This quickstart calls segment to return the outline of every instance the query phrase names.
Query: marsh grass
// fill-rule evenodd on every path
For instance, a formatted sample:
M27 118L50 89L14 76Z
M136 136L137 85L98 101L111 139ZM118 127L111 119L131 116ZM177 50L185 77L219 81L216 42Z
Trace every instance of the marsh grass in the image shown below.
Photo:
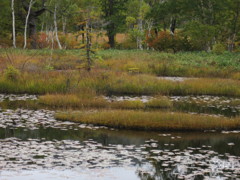
M172 108L173 106L172 102L169 100L169 98L161 96L159 96L155 97L154 99L152 99L146 103L146 107L149 108L158 108L156 109L161 108Z
M232 79L239 80L240 80L240 72L236 72L238 73L234 73L232 76Z
M95 62L95 67L98 69L117 71L123 71L128 72L132 68L137 68L140 73L151 74L161 76L171 76L194 77L211 77L228 78L239 79L240 63L239 64L240 53L225 53L218 55L213 53L199 52L180 52L175 54L167 53L162 53L151 51L125 50L100 50L98 53L98 57ZM1 63L1 59L7 61L6 53L7 52L14 63L15 67L21 68L24 63L26 63L26 69L32 69L32 67L41 71L45 68L47 64L51 63L51 65L56 70L66 70L75 69L82 60L82 50L56 50L52 51L47 49L37 50L28 50L14 49L8 50L0 49L0 67L6 67L7 64Z
M115 128L122 129L145 130L156 130L179 131L192 131L215 130L222 130L239 129L240 125L240 118L232 118L218 117L203 115L190 114L182 113L160 112L148 112L140 111L118 110L111 110L107 111L91 111L65 112L60 112L56 114L56 119L64 121L70 121L89 124L100 125Z
M54 93L81 94L82 92L87 90L92 91L99 95L107 94L108 95L159 95L157 94L166 95L208 95L231 96L240 96L240 81L228 79L205 78L193 79L182 82L175 82L163 79L159 79L154 76L141 74L139 75L131 75L127 73L107 71L96 70L89 73L73 71L68 73L67 72L49 71L34 74L28 73L20 74L20 78L16 81L10 81L4 78L4 75L0 76L0 93L18 93L41 94Z
M138 68L141 73L147 73L164 76L203 77L212 77L231 78L231 76L240 70L239 58L240 54L238 53L226 53L219 55L213 53L199 52L182 52L174 54L168 53L162 53L150 51L124 50L108 50L99 52L99 53L105 61L98 62L97 65L102 68L111 69L115 71L128 71L129 68Z
M138 100L133 100L135 101L121 101L109 103L109 106L113 109L145 109L145 105L142 101Z
M54 51L51 66L57 69L49 70L44 69L47 60L52 51L46 50L30 50L22 51L17 49L13 51L11 56L16 64L20 63L24 59L32 57L29 63L38 67L33 71L20 71L19 78L13 81L4 78L4 73L0 71L0 93L21 93L38 94L57 93L78 94L87 89L93 91L99 95L105 94L110 95L155 95L159 94L164 95L212 95L235 96L240 96L240 92L239 71L240 67L238 62L240 54L232 54L214 55L210 53L180 53L174 54L145 51L121 51L115 50L99 51L102 60L96 60L96 67L90 72L76 70L76 66L80 63L81 59L79 59L81 53L75 50L63 51ZM196 69L201 76L220 77L229 77L233 79L203 78L189 80L182 82L174 82L156 78L156 74L161 75L196 76L194 68ZM132 68L139 69L139 71L147 74L131 74L127 72ZM3 50L0 50L3 54L0 58L6 59ZM219 72L222 75L215 75ZM228 64L225 63L228 59Z
M101 96L92 96L89 94L84 94L79 95L73 94L49 94L42 96L39 97L39 104L42 105L49 107L56 108L74 109L89 108L95 108L116 109L140 109L159 108L157 109L166 108L171 108L172 106L171 102L170 101L167 97L159 97L154 101L150 101L150 103L143 103L143 102L139 100L129 101L131 100L121 101L109 102L106 100Z
M61 94L51 95L50 94L48 95L40 96L39 99L39 103L48 106L58 108L105 108L108 106L108 102L104 99L101 97L89 97L87 96L83 97L83 95L78 96L73 94L69 94L65 95Z
M18 80L10 81L7 79L2 75L0 77L0 92L3 93L12 93L19 94L23 93L36 94L41 94L52 93L57 92L62 93L67 91L66 82L66 78L63 74L57 73L38 73L34 74L25 73L21 74Z
M30 100L24 101L26 100L22 101L24 100L20 100L16 101L4 101L0 102L0 107L3 109L15 109L22 108L36 110L46 108L46 107L40 105L38 101L36 100Z
M187 80L183 82L174 82L167 80L160 80L153 76L145 75L138 75L132 76L122 74L122 75L108 80L102 90L109 94L114 94L137 95L153 95L157 94L166 95L209 95L236 96L240 96L240 81L235 80L223 79L211 79L203 78L197 79ZM110 76L113 77L115 76Z

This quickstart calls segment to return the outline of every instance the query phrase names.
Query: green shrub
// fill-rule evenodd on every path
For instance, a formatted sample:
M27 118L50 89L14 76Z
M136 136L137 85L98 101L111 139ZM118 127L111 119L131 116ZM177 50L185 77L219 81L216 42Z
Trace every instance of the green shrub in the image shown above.
M132 39L128 39L123 42L121 43L118 43L116 46L117 49L128 49L128 50L132 49L136 49L137 47L136 42L131 40Z
M19 78L20 74L19 70L18 70L14 67L13 66L9 66L5 69L4 74L6 79L12 81L17 81Z
M226 48L225 45L218 43L219 44L215 44L213 47L212 52L217 54L221 54L225 52Z
M153 34L150 35L152 36L148 36L146 40L148 44L148 46L155 49L155 50L168 52L170 53L174 53L180 51L187 51L191 50L191 46L187 38L183 36L182 37L180 33L176 33L174 36L169 33L171 32L168 32L162 31L158 33L158 37Z

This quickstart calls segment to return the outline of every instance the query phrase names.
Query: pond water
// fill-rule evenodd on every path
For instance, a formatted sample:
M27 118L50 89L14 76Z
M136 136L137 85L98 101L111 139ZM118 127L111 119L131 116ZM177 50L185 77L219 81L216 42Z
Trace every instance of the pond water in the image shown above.
M189 77L170 77L164 76L160 76L156 78L159 78L157 79L163 80L167 80L177 82L182 82L188 80L198 79L199 78Z
M203 95L199 96L170 96L171 101L175 104L175 108L179 110L190 112L209 113L219 115L230 116L239 116L240 114L240 99L238 98L219 96L214 96Z
M175 110L179 111L179 110L187 112L207 113L211 114L229 116L239 116L240 114L240 99L238 98L219 96L212 96L206 95L192 96L188 95L190 96L169 96L169 99L173 102ZM105 99L110 102L119 101L130 101L139 100L145 103L155 98L151 96L106 96Z
M16 101L25 100L23 101L28 100L36 100L38 99L36 95L31 95L25 94L21 95L9 94L0 94L0 102L4 101L5 100L12 101Z
M240 131L225 132L217 133L213 132L197 133L175 133L153 132L123 131L119 131L112 129L68 122L61 122L54 120L54 111L40 110L36 111L30 110L16 109L18 110L8 110L0 112L0 179L60 179L132 179L202 179L206 178L221 179L235 179L240 178Z
M192 96L188 95L190 96L168 96L169 99L173 102L174 106L173 110L179 111L200 113L209 114L222 115L231 117L238 116L240 115L240 98L229 97L219 96L214 96L204 95ZM11 95L4 94L0 94L0 102L4 101L8 101L11 108L13 108L15 104L10 104L15 102L16 101L36 100L39 98L35 95L30 95L26 94L22 95L18 95L10 94ZM155 98L155 97L151 96L148 96L144 95L146 96L104 96L102 97L108 101L108 102L121 101L130 101L139 100L145 103Z
M91 179L110 180L114 179L125 180L136 180L140 179L144 180L167 179L191 179L195 180L210 179L240 179L240 131L225 131L219 132L209 131L201 133L192 133L194 132L182 133L148 132L115 130L103 126L99 127L91 125L57 121L54 118L54 111L44 110L11 109L5 110L0 110L0 180L57 179L76 179L87 180ZM206 106L219 102L224 106L234 107L239 110L236 104L237 99L229 99L207 96L200 96L194 97L190 96L180 97L170 97L173 102L195 102L204 101ZM38 97L29 95L0 95L0 101L7 100L11 101L18 100L34 100ZM140 97L108 97L109 101L120 100L134 100ZM140 99L148 101L153 97L143 95Z

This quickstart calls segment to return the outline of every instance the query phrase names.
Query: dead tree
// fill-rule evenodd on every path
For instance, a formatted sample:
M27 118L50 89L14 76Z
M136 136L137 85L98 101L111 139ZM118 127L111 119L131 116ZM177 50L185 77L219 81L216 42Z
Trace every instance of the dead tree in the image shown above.
M34 10L33 12L32 8L29 14L28 24L29 32L29 36L32 40L31 43L31 47L34 49L38 48L37 47L36 37L37 31L37 21L38 17L44 13L47 9L46 10L45 2L48 0L42 0L42 3L41 8L37 9L39 10ZM29 4L27 0L21 0L24 10L28 13L30 4Z

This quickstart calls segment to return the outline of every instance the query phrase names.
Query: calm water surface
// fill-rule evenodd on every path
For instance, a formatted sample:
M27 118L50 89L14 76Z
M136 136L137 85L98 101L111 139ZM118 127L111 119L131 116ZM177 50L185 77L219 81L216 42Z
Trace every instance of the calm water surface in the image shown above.
M61 122L54 120L54 111L40 110L36 111L32 110L16 109L18 110L0 110L0 180L57 179L84 179L102 179L106 180L117 179L129 180L140 179L145 180L170 179L194 179L198 180L207 179L240 179L240 131L223 132L183 133L149 132L127 131L119 131L112 129L68 122Z

